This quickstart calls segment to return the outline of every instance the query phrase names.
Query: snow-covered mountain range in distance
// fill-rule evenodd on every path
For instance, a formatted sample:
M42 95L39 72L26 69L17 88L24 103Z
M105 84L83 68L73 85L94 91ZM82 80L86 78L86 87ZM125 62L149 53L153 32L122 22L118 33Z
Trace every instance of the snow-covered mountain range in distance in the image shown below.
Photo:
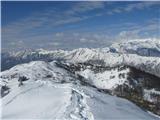
M160 40L158 39L146 39L142 40L133 40L128 42L122 43L116 43L111 46L112 47L106 48L99 48L95 49L81 48L70 51L60 50L49 51L41 49L35 50L27 50L18 52L2 53L2 71L12 67L17 64L24 63L37 60L51 61L57 59L61 59L76 63L89 61L90 60L102 60L104 61L106 66L114 66L122 64L129 65L145 71L160 77Z
M120 43L116 43L112 45L110 46L112 47L110 47L112 51L120 53L133 54L135 54L143 56L147 56L160 57L160 40L156 39L136 39L138 40L133 40L125 42Z
M60 50L52 51L42 50L28 51L15 53L3 54L2 57L2 63L5 63L10 69L1 72L1 81L0 79L2 101L3 101L1 106L2 110L2 118L5 119L35 119L71 119L75 120L80 119L88 120L99 119L105 120L118 119L155 120L160 118L154 114L160 115L159 101L160 95L160 59L159 55L160 51L160 44L159 40L147 40L147 42L142 41L136 42L138 43L132 41L127 43L119 43L120 48L115 44L108 48L94 49L82 48L69 51ZM141 53L141 49L145 49L144 54ZM149 47L149 42L152 43ZM20 63L26 63L24 64L18 64ZM17 66L12 67L13 65Z

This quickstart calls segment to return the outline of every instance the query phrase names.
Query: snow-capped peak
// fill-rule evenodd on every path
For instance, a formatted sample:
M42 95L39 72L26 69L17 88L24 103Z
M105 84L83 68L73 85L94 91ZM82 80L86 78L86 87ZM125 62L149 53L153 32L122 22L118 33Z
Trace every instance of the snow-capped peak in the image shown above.
M114 48L114 51L121 53L132 54L137 54L143 56L151 56L160 57L160 39L137 39L135 40L131 40L119 43L116 43L110 46L112 47L109 47L113 50Z

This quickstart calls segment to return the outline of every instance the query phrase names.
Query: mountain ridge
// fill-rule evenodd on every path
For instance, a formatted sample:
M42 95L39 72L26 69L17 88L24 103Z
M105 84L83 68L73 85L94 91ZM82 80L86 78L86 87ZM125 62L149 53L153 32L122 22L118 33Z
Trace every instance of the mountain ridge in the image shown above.
M145 56L142 56L136 53L137 54L130 54L130 50L128 53L123 52L125 51L120 51L119 53L115 51L113 53L113 46L115 45L113 45L109 48L102 48L94 49L84 48L80 48L70 51L59 50L49 51L41 49L35 50L36 51L29 50L29 52L25 51L23 52L14 53L2 54L2 70L8 69L9 68L17 64L21 63L25 63L30 61L39 60L49 61L58 60L62 59L67 61L70 62L76 63L81 62L86 62L90 60L102 60L104 61L106 66L115 66L120 64L129 65L150 73L159 77L160 77L160 58L159 56L155 57L148 55L150 54L145 54ZM125 45L124 47L128 45L132 48L133 47L136 45L137 48L142 48L142 45L145 49L150 43L151 45L150 47L149 45L149 50L154 48L154 46L157 46L156 50L159 50L158 55L160 52L160 41L156 39L153 40L149 39L150 40L146 40L136 41L137 42L133 46L129 44L134 42L133 41L129 41L128 44L126 43L122 43ZM119 47L115 47L116 50ZM126 48L123 48L122 50ZM144 46L147 45L146 47ZM121 43L120 46L121 47Z
M112 49L114 45L108 48L100 48L94 49L84 48L80 48L70 51L58 50L50 51L41 49L25 51L14 53L2 54L2 65L7 65L9 69L1 72L0 80L1 96L3 101L2 107L4 108L2 112L2 118L16 118L14 119L33 118L44 119L52 117L54 119L63 119L80 120L109 119L113 118L114 119L120 118L125 119L139 119L154 120L159 119L160 111L159 105L160 91L159 87L160 83L160 56L153 56L158 54L157 53L152 55L145 52L142 56L138 52L130 53L130 50L124 51L126 44L122 47L122 51L118 52L117 46L115 46L116 50ZM33 109L35 105L40 107L36 111L28 112ZM142 41L143 45L139 45L135 50L136 52L138 47L145 47ZM114 117L111 113L115 112ZM20 103L26 104L29 103L27 106ZM148 50L152 49L152 45ZM129 46L132 46L129 41ZM121 47L124 44L120 44ZM157 114L156 118L154 114ZM19 107L14 107L18 105ZM26 99L30 98L30 100Z

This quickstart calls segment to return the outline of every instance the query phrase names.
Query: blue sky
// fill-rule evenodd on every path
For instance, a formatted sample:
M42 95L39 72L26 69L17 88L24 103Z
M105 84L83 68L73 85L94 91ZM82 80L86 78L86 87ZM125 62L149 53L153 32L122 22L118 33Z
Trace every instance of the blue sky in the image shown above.
M108 46L113 43L119 41L127 40L139 38L149 38L154 37L159 38L160 34L159 30L160 24L159 20L160 18L160 2L101 2L103 1L97 2L63 2L61 1L57 2L53 1L47 2L42 1L40 2L27 1L27 2L22 1L12 2L6 1L8 2L2 2L2 50L6 51L13 50L18 50L31 48L32 49L42 48L47 49L72 49L82 47L96 48L97 47L104 47Z

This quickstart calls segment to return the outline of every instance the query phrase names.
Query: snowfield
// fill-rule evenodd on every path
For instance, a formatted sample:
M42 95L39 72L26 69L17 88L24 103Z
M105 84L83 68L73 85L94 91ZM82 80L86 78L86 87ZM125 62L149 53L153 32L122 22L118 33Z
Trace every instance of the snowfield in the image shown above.
M2 119L61 119L62 116L66 110L65 108L66 108L69 103L70 95L70 90L69 88L63 88L63 86L59 88L55 88L50 86L45 85L36 83L32 83L27 85L26 85L23 87L16 88L8 95L2 100L3 105L2 106ZM64 86L66 87L68 85Z
M119 72L116 68L114 71L114 69L110 71L105 71L101 73L95 73L89 69L87 69L83 71L78 72L80 75L87 79L89 83L94 85L98 88L103 89L107 89L111 90L116 87L118 86L116 85L121 85L125 83L126 81L127 83L127 74L129 71L128 67L127 69L121 71ZM124 78L119 78L119 74L124 74Z
M74 87L70 85L66 84L62 85L57 85L49 86L45 84L40 84L34 83L34 85L28 83L28 85L26 85L22 88L18 88L13 91L15 93L11 93L3 99L2 110L2 119L61 119L86 120L103 119L101 120L120 119L127 119L144 120L142 119L149 120L156 120L156 118L150 115L139 108L132 103L124 99L123 99L97 92L96 90L90 88L86 88L80 87L79 90L75 89L75 85Z
M71 75L65 70L56 66L54 61L49 63L40 61L34 61L36 62L31 62L27 64L18 65L7 71L2 72L1 81L5 84L10 88L10 92L6 96L2 98L2 119L50 119L55 120L53 119L70 120L113 120L119 119L134 120L157 120L160 118L155 117L147 112L141 109L134 104L125 99L119 98L115 96L111 96L105 93L99 91L95 88L81 85L79 81ZM23 82L23 85L19 86L18 75L22 75L26 76L30 79ZM52 74L54 79L46 78L46 74ZM102 73L99 78L105 78L107 74ZM62 80L66 80L66 81L62 83ZM100 82L101 86L103 83Z

